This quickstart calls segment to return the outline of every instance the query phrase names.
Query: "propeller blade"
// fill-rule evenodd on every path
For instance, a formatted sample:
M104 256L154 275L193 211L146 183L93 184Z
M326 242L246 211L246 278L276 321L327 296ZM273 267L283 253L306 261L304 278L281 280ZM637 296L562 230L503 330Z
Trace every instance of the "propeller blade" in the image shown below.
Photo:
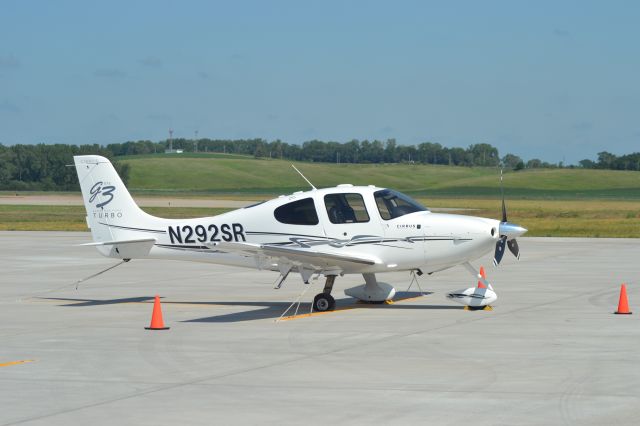
M495 267L496 266L500 263L500 262L504 254L505 248L505 246L507 242L507 238L506 236L502 236L499 238L501 239L496 242L496 247L493 262Z
M504 190L503 181L503 172L501 168L500 175L500 183L502 202L502 222L507 222L507 216L505 202Z
M501 168L500 173L500 180L502 216L502 220L499 226L499 231L500 239L496 242L496 246L493 263L496 267L500 262L504 254L506 245L517 259L520 259L519 247L515 238L527 232L526 229L518 225L507 222L507 215L505 201L503 179L503 171Z
M520 259L519 248L516 240L514 239L510 240L507 243L509 249L517 259Z

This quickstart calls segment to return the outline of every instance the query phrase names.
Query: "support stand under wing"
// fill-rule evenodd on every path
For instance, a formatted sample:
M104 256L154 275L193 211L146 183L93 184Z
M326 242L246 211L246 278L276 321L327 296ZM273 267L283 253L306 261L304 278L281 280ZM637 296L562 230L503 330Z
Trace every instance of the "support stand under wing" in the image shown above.
M447 297L453 301L461 304L473 309L481 309L488 306L497 300L497 295L494 291L491 285L469 262L465 262L463 265L477 280L485 284L486 288L476 287L472 287L465 289L455 291L447 294Z

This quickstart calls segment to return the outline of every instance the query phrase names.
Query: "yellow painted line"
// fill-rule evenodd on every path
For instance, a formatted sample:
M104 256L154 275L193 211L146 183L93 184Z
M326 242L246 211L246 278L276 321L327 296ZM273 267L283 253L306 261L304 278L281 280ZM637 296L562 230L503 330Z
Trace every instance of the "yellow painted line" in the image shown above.
M287 316L280 318L281 321L286 321L304 318L326 314L349 310L360 309L368 309L375 308L381 306L387 305L391 305L395 303L407 301L417 299L423 297L424 295L396 299L387 301L383 304L376 305L358 301L355 305L348 306L335 309L333 311L317 312Z
M21 364L32 362L36 361L34 360L18 360L20 361L15 361L3 363L0 363L0 367L4 367Z
M359 308L356 306L347 306L340 308L332 310L334 311L314 312L310 313L287 316L280 318L280 320L285 321L316 316L338 312L342 311L353 310Z

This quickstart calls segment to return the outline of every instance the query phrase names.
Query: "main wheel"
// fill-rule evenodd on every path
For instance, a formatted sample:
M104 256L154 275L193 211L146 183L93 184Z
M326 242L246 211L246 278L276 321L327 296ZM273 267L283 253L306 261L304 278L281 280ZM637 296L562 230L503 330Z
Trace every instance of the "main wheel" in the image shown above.
M320 293L314 297L313 305L313 309L318 312L323 312L330 311L334 310L335 306L335 300L330 294Z

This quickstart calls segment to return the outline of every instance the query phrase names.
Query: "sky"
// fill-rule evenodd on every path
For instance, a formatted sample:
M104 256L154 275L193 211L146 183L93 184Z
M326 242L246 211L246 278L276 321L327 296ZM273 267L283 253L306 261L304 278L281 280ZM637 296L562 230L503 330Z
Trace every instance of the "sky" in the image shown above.
M169 127L177 137L242 138L261 138L299 144L307 140L396 139L398 144L416 144L427 141L463 148L475 143L491 143L501 154L512 153L524 158L572 164L606 150L618 155L640 151L640 2L634 1L340 1L82 1L0 0L0 142L6 145L42 143L103 144L145 139L156 141L167 139Z

